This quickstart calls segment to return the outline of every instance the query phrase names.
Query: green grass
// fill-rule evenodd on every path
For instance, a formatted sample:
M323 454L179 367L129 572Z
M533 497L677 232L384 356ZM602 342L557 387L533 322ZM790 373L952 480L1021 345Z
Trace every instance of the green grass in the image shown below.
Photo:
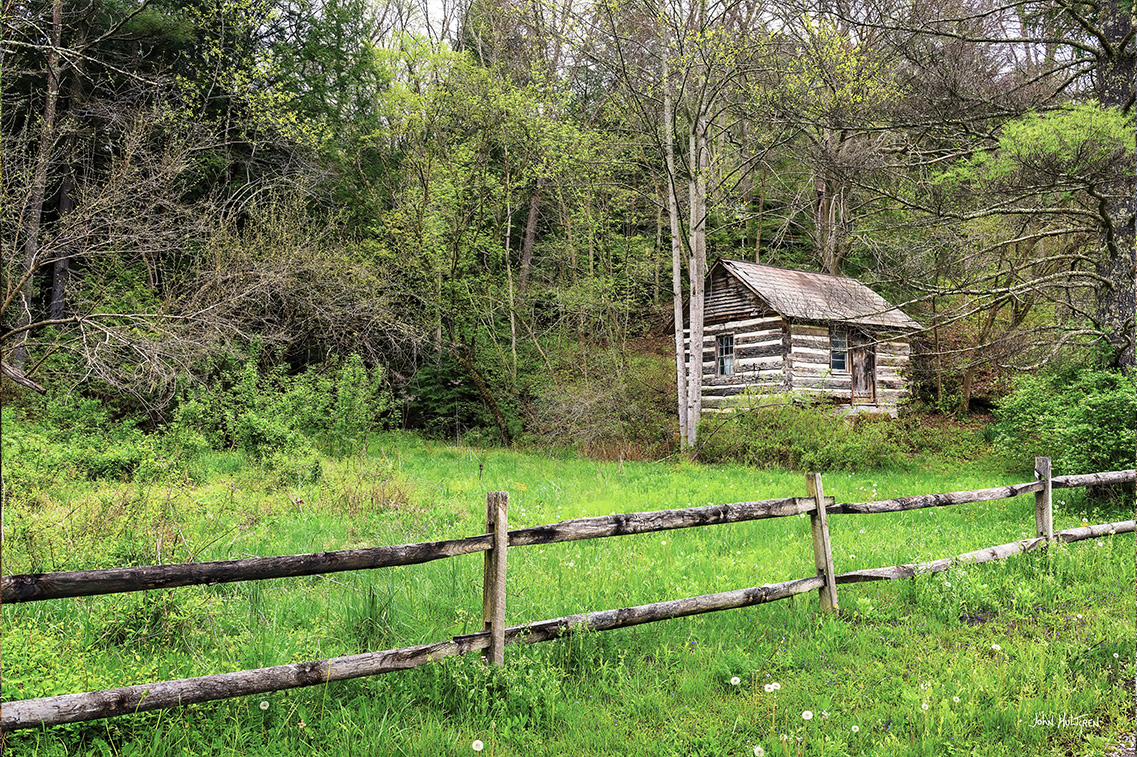
M397 674L9 735L13 754L214 755L275 754L466 754L476 738L494 755L565 754L750 755L759 744L770 754L989 755L1104 753L1106 743L1132 730L1134 540L1127 534L898 582L842 586L840 617L820 615L815 596L507 650L507 667L488 671L475 659L456 659ZM366 454L326 463L321 483L265 486L260 470L236 454L210 452L193 461L184 480L152 484L54 484L4 508L5 573L284 554L465 536L482 532L486 491L509 491L511 528L575 517L806 494L801 474L681 463L605 463L564 456L457 447L392 433L373 440ZM3 699L10 700L215 673L434 641L480 628L481 555L404 568L5 606ZM510 550L507 622L517 623L810 576L813 562L808 518L782 519ZM830 517L836 571L937 559L1023 538L1033 532L1033 497L887 515ZM825 491L843 502L979 488L1024 481L974 464L866 474L825 474ZM1071 490L1056 493L1055 529L1131 517L1130 513L1090 512Z

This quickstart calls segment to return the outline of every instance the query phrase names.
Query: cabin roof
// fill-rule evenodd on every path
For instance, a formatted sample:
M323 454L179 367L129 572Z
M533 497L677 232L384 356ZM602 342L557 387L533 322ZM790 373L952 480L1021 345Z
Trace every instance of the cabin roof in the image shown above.
M723 258L715 266L721 266L782 316L794 319L818 321L833 321L871 326L909 330L923 328L920 324L902 312L863 284L851 278L826 274L793 270Z

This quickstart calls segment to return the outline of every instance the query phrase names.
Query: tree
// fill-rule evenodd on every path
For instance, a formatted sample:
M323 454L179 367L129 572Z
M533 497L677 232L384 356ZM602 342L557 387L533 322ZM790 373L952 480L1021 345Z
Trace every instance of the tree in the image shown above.
M260 30L270 14L265 4L232 2L188 6L152 0L124 3L94 2L76 6L56 0L50 4L31 2L6 6L3 55L6 68L1 127L4 166L2 211L4 295L0 305L5 373L29 381L38 373L93 384L159 407L169 398L176 378L193 366L212 339L209 324L179 300L179 287L194 270L196 255L226 204L237 223L244 203L260 184L279 176L282 161L303 165L303 149L294 146L303 135L285 98L268 83Z
M885 35L905 59L905 108L897 111L895 125L910 134L904 166L897 169L921 184L951 164L968 165L977 152L1010 154L1006 136L1041 140L1032 153L1017 151L1024 160L1013 184L999 182L1004 191L986 195L986 209L970 202L967 211L943 205L945 196L930 188L914 205L939 216L942 224L955 224L964 218L1000 218L1004 223L1002 246L1042 238L1065 245L1062 273L1043 266L1018 265L1015 292L1052 287L1056 274L1067 278L1068 286L1093 295L1092 302L1078 302L1079 317L1055 328L1054 348L1086 334L1109 347L1114 365L1133 365L1134 303L1134 198L1132 169L1118 170L1127 153L1115 152L1112 170L1091 175L1066 148L1055 148L1055 139L1085 146L1097 142L1094 125L1112 117L1105 113L1082 125L1061 116L1031 121L1026 114L1082 105L1105 110L1124 120L1132 113L1134 85L1134 20L1120 3L1057 3L1034 1L969 5L948 0L916 6L865 0L824 4L861 33ZM1034 244L1035 254L1046 260L1055 256L1054 244ZM883 191L890 198L899 195L895 185ZM1068 237L1058 230L1066 224L1073 229ZM1061 197L1063 187L1074 194Z
M686 448L695 448L701 405L704 281L707 269L707 228L712 203L735 192L752 161L745 159L733 165L724 146L737 135L744 105L759 72L765 67L766 35L760 24L760 8L740 3L670 2L657 5L613 2L604 5L608 49L593 53L619 83L629 121L644 136L655 157L654 170L662 172L671 231L673 301L680 436ZM680 258L686 253L687 301L683 308ZM685 185L686 200L680 197Z

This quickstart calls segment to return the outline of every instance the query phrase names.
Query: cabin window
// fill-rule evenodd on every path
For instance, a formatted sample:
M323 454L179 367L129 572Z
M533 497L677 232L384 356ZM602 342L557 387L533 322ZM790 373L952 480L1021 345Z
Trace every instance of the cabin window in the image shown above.
M836 372L848 372L848 334L845 330L836 328L831 328L830 332L831 352L831 369Z
M733 334L723 334L716 337L716 374L722 376L734 375L734 339Z

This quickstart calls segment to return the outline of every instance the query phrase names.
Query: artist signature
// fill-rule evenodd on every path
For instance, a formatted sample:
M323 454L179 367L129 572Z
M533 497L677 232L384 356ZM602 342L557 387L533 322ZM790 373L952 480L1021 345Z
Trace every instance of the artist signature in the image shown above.
M1043 712L1035 715L1034 722L1030 724L1030 728L1045 727L1074 728L1084 729L1088 727L1093 728L1101 728L1100 720L1086 715L1052 714Z

